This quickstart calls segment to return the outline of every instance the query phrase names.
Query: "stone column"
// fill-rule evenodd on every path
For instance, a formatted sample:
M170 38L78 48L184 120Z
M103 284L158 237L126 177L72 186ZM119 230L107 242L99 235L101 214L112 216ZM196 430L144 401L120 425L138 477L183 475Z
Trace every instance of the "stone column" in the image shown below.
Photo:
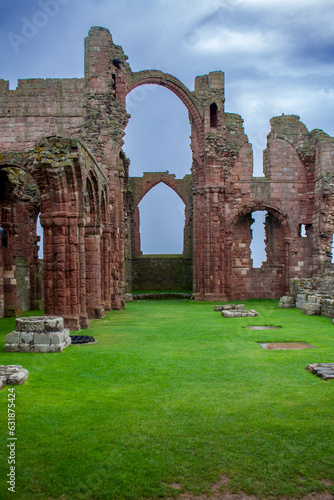
M102 286L102 303L105 310L111 310L111 232L109 227L104 229L101 240L101 264Z
M85 221L84 217L78 217L78 245L79 279L79 316L80 324L81 328L89 328L90 324L88 319L87 308L86 276L86 265L85 242Z
M43 269L44 291L44 310L47 315L55 315L55 297L54 264L54 251L53 234L52 217L46 216L41 215L40 220L41 224L43 228L44 250L43 264L44 270Z
M65 326L73 330L90 327L87 317L86 308L85 294L86 288L84 266L82 270L82 256L79 251L83 249L80 243L80 225L76 214L69 215L64 213L58 213L58 214L46 215L41 216L41 224L44 229L44 276L45 314L60 316L64 318Z
M285 287L286 289L285 294L288 295L290 294L290 247L292 239L293 238L286 238L284 239L285 249L285 264L284 269L285 277L284 275Z
M86 286L87 312L89 318L102 318L105 313L102 301L102 287L101 264L101 239L102 229L100 225L96 224L86 224L85 231L86 266Z
M205 227L203 202L204 188L196 188L193 192L193 214L194 218L193 227L193 292L196 300L203 300L204 296L204 263L205 259L204 254L204 227Z

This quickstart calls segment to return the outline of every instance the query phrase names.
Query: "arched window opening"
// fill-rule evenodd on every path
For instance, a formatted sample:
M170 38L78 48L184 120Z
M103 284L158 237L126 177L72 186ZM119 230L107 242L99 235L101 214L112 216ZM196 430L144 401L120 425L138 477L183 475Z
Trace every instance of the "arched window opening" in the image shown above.
M173 190L162 183L160 183L148 192L139 204L140 222L141 250L143 254L183 254L183 234L185 222L184 210L185 206L181 199Z
M212 103L210 106L210 128L217 128L218 124L218 109L216 103Z
M260 268L267 259L266 250L266 245L265 222L266 212L262 211L257 211L252 213L252 217L254 221L251 226L252 239L250 245L251 253L251 257L253 261L253 268Z
M185 106L173 92L163 87L156 85L142 85L131 91L127 97L126 105L131 117L125 131L124 148L126 155L131 161L129 169L129 176L136 177L141 177L144 172L168 172L175 174L177 178L181 178L190 173L192 158L189 138L191 134L188 112Z
M303 238L305 238L309 237L312 231L312 224L300 224L299 227L299 236Z
M37 218L36 225L37 243L38 249L38 257L41 261L42 260L44 256L43 245L44 244L43 237L44 233L43 228L41 225L40 219L40 215L39 213Z

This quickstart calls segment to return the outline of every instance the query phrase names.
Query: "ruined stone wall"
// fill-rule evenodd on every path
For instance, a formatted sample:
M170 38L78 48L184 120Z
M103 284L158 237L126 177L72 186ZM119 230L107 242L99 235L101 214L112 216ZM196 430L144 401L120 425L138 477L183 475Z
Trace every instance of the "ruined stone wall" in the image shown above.
M140 254L139 214L138 205L143 196L160 181L166 183L181 197L186 207L184 257L193 261L193 289L195 300L245 299L254 297L277 298L288 292L290 278L310 278L322 275L330 266L334 228L334 139L320 130L308 131L297 115L273 117L264 155L264 178L253 177L253 154L240 115L225 112L224 73L217 71L196 77L194 91L190 90L174 76L158 70L132 72L122 48L114 43L107 28L93 27L85 40L85 63L84 78L74 79L20 80L16 90L9 90L8 82L0 79L0 173L7 187L1 192L0 223L10 234L10 247L0 249L0 315L17 312L38 304L42 287L39 282L36 227L36 219L39 212L44 230L44 288L46 313L64 316L68 327L88 327L90 317L102 317L105 310L124 307L123 291L134 287L135 261ZM126 109L126 96L132 89L145 84L161 85L175 93L187 108L191 126L192 174L179 181L173 174L159 172L146 174L141 178L128 178L129 161L122 150L124 130L130 117ZM254 268L249 247L252 235L252 213L259 210L266 212L266 262L258 269ZM19 169L23 174L18 179L7 169ZM162 275L157 273L157 285L149 287L157 290Z
M17 90L9 90L9 82L0 79L0 145L1 151L26 151L33 148L36 141L44 137L54 136L73 137L81 137L84 123L84 79L29 79L27 80L19 80Z
M132 260L132 291L192 291L192 260L179 255L145 255Z

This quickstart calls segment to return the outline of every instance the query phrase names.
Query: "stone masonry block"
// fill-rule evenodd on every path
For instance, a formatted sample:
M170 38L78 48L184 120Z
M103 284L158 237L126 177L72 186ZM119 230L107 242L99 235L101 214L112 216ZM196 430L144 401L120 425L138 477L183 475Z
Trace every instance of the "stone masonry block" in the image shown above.
M308 315L320 315L321 313L321 305L316 303L306 303L302 309L302 313Z
M12 374L8 376L7 381L8 384L13 385L20 385L24 383L27 379L29 375L28 370L22 368L17 371L13 372Z
M51 333L50 336L50 345L59 344L65 341L65 336L64 332L59 332L55 333Z
M307 298L307 302L309 303L313 303L320 304L321 302L321 296L319 295L309 295Z
M18 344L20 339L20 333L16 331L7 334L6 339L6 344Z
M34 345L50 345L50 334L45 333L41 333L39 334L35 334L34 337Z
M50 344L34 344L34 347L33 352L43 353L54 352L56 351L52 351Z
M19 352L19 348L17 343L12 344L6 343L4 347L4 351L7 352Z
M24 344L33 344L34 338L34 334L32 333L25 333L21 332L19 336L19 343Z

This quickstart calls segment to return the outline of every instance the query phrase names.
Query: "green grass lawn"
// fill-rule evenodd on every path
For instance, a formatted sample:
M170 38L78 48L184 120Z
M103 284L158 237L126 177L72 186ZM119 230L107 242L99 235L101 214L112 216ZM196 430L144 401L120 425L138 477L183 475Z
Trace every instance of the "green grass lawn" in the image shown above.
M304 316L298 309L279 309L277 300L246 300L246 308L255 308L261 315L257 318L226 319L213 310L214 303L169 300L127 303L126 310L109 312L104 319L91 321L91 330L81 332L94 336L99 342L91 345L72 345L59 354L4 353L5 334L14 329L14 319L0 319L0 364L21 364L29 370L29 380L16 388L16 494L7 491L8 457L7 408L8 386L0 392L0 498L26 500L52 499L73 500L148 499L178 496L181 492L210 493L212 484L227 476L230 482L221 486L221 491L243 492L260 496L302 496L309 492L334 491L334 381L324 381L303 369L311 362L334 362L334 326L329 318ZM262 341L307 341L318 349L288 351L266 351L257 344ZM246 329L245 325L269 325L283 327L278 330L261 331Z

